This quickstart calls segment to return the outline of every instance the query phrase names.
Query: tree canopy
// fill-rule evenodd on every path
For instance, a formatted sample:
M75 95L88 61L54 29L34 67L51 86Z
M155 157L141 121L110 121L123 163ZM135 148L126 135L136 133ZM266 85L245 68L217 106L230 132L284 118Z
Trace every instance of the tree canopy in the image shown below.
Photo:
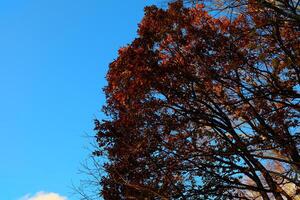
M98 148L93 154L109 160L104 164L105 172L101 180L101 195L106 199L272 199L280 200L300 198L299 191L300 184L299 180L300 160L299 150L300 140L299 134L300 94L300 38L299 1L250 1L236 1L240 7L234 6L234 14L216 14L212 11L208 12L202 3L186 7L182 1L171 2L166 10L153 6L145 7L145 16L139 25L138 36L132 43L120 49L118 58L110 64L107 76L108 85L105 89L107 104L102 109L111 119L96 122Z

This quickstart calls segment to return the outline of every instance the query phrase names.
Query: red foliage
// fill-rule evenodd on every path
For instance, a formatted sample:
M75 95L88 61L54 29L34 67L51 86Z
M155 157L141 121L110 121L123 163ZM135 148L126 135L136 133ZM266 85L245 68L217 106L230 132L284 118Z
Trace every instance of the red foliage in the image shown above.
M108 85L105 89L107 97L107 104L104 108L105 113L110 116L111 120L96 123L97 137L100 149L94 155L106 155L109 160L105 165L106 175L102 177L102 194L105 199L202 199L219 198L223 199L246 198L248 191L255 191L264 199L293 199L291 195L286 193L282 184L288 179L298 186L300 182L292 177L300 170L299 141L299 107L300 62L299 27L294 22L267 20L266 15L257 8L249 6L248 15L242 14L231 20L225 17L215 19L200 5L193 7L186 7L179 1L169 5L167 11L154 6L145 8L145 16L139 26L138 37L128 46L120 49L118 58L111 64L107 75ZM285 168L277 173L266 167L266 161L282 162Z

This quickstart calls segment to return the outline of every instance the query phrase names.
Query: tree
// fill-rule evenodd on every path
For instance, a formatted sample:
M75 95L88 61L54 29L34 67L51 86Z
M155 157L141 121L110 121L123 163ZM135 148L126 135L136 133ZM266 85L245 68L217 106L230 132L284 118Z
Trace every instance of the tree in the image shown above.
M300 28L297 19L254 3L248 4L230 19L226 16L212 17L201 4L185 7L181 1L175 1L165 10L152 6L145 8L145 16L139 26L138 37L129 45L120 49L118 58L111 64L107 75L108 85L105 89L107 104L102 110L112 119L101 121L96 120L97 141L99 148L93 155L109 159L104 166L106 173L101 179L102 195L105 199L274 199L296 199L298 194L300 185L299 179L300 161L299 149L300 141L299 135L300 89ZM288 14L292 11L283 10ZM290 192L289 187L295 188Z

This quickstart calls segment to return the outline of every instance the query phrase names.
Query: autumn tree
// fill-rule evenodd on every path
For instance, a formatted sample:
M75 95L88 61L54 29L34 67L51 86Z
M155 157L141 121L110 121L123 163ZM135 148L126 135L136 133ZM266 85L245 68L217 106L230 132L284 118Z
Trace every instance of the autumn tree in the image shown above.
M299 134L300 94L300 30L298 18L299 11L290 16L256 3L247 2L240 11L231 16L225 15L212 16L202 4L185 7L181 0L169 4L168 10L152 6L145 8L145 16L139 26L138 37L129 45L120 49L118 58L110 64L109 71L107 75L108 85L105 89L107 103L103 110L111 119L96 122L98 148L93 154L109 160L103 165L106 171L100 182L102 196L106 199L272 199L278 200L299 198L300 142ZM293 11L284 10L287 14Z

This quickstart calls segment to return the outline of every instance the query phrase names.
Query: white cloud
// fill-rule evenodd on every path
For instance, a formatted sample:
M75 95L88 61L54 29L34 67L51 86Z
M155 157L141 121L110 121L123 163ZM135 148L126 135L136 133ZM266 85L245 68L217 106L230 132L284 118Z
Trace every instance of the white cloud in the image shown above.
M40 192L36 193L36 194L32 196L28 194L29 195L26 195L19 199L20 200L67 200L67 198L63 196L58 195L60 194L53 193Z

